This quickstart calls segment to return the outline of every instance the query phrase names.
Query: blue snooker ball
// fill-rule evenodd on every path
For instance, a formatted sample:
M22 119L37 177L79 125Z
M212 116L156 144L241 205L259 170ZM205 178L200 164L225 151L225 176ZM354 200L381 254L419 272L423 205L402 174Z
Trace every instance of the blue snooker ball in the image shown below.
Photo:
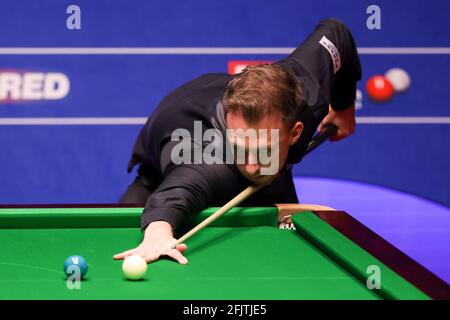
M85 276L88 270L88 265L85 259L81 256L77 255L74 255L67 258L64 263L64 271L65 273L68 277L76 274L79 269L79 273L81 280Z

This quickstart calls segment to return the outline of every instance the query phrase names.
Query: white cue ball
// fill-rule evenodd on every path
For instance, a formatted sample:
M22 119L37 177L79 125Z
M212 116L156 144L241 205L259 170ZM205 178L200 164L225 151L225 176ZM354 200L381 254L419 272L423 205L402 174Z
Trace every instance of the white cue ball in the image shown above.
M122 265L122 270L126 278L130 280L138 280L142 279L146 272L148 267L146 262L145 259L138 255L132 255L125 258Z
M407 90L410 86L411 81L410 77L406 71L400 68L391 68L385 73L385 77L390 81L393 86L395 91L398 92L402 92Z

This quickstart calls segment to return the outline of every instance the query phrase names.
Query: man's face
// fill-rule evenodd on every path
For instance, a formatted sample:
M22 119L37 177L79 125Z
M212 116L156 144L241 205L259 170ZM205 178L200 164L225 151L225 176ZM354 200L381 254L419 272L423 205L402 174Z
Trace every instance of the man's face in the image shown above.
M274 180L284 165L286 161L290 145L296 142L300 135L303 127L301 123L297 122L293 128L288 128L282 119L281 114L277 113L265 117L259 121L254 123L248 123L240 113L228 112L226 118L229 143L234 147L236 166L243 176L255 184L267 184ZM238 133L241 132L256 132L256 139ZM244 155L243 159L236 159L236 152Z

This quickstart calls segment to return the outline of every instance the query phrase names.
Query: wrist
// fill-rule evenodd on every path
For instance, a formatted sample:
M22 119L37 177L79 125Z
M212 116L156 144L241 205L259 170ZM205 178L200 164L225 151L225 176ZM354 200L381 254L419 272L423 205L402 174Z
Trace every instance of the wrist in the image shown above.
M172 237L173 232L171 224L165 221L159 220L161 221L155 221L149 224L145 231L145 235L153 234L157 233L158 234L170 234Z

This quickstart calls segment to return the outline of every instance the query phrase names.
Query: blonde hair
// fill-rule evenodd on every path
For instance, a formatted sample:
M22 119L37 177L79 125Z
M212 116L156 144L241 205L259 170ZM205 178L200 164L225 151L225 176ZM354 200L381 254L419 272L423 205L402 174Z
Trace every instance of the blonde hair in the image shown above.
M248 66L244 71L229 82L227 89L224 95L223 103L225 112L233 112L240 113L248 122L256 122L268 115L279 112L284 122L289 128L293 126L297 119L297 115L301 112L302 88L300 82L292 75L277 65L273 64L257 64L259 65Z

